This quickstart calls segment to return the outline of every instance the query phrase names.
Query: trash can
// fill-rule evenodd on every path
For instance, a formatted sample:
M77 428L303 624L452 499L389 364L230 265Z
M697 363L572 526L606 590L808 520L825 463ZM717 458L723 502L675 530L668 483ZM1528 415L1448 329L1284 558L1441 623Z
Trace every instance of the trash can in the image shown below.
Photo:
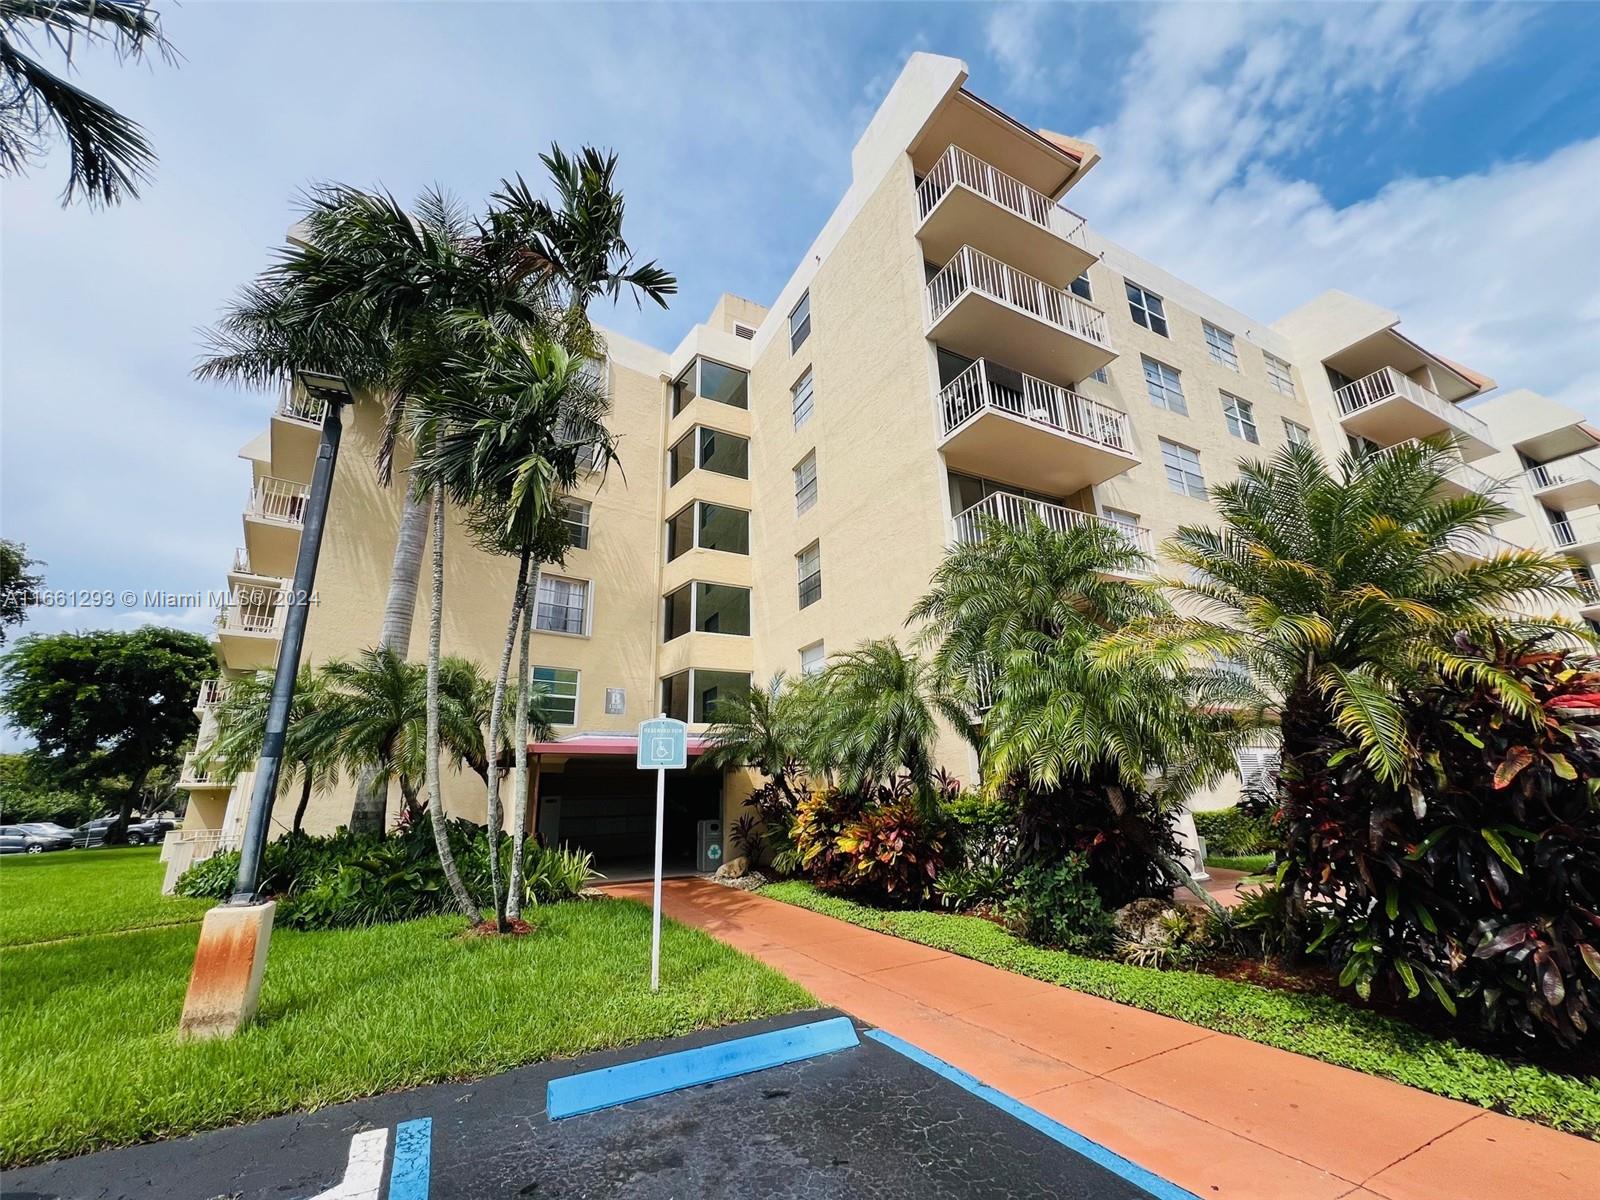
M722 822L718 820L703 820L697 823L697 871L703 874L713 873L722 863L723 858L722 839Z

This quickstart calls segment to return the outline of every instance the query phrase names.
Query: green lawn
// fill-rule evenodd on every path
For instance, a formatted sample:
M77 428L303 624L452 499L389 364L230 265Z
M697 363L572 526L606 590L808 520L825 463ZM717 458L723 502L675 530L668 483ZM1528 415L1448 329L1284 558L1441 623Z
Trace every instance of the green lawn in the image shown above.
M164 897L158 893L164 869L158 860L159 847L79 849L36 855L7 855L0 859L0 946L8 947L77 936L199 921L210 902Z
M665 922L661 993L648 990L649 910L630 901L582 900L535 909L536 934L516 939L461 938L462 921L449 917L337 932L274 932L258 1023L230 1041L179 1045L174 1036L199 927L192 924L0 950L0 1167L185 1133L429 1082L474 1077L540 1059L562 1057L801 1008L815 1003L801 987L697 931ZM150 925L152 909L142 893L114 901ZM36 866L5 876L7 894ZM54 879L87 879L75 863ZM107 869L121 873L124 865L107 857Z
M1253 875L1265 874L1271 866L1272 856L1268 854L1255 855L1228 856L1220 855L1208 855L1204 864L1208 867L1240 871Z
M987 919L940 912L885 912L821 893L804 882L782 882L760 889L763 895L870 928L1083 992L1403 1083L1425 1090L1600 1139L1600 1089L1594 1081L1559 1075L1531 1065L1515 1065L1454 1042L1437 1040L1407 1025L1324 997L1282 992L1193 972L1155 970L1045 949L1024 942Z

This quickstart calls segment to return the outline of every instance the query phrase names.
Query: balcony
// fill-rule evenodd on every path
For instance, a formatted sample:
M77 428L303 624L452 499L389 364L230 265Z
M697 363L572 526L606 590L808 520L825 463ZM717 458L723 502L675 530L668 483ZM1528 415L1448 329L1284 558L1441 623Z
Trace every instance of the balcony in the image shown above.
M1108 480L1137 464L1127 414L1063 388L981 358L940 391L943 437L941 447L949 467L981 477L1011 479L1042 491L1065 494Z
M1557 509L1584 508L1600 504L1600 467L1584 456L1572 456L1536 466L1526 471L1526 477L1535 496L1541 503Z
M224 694L224 685L220 679L213 678L202 681L194 708L195 713L203 715L215 709Z
M327 410L327 400L307 392L302 386L290 385L283 390L270 424L271 469L278 475L290 479L310 480L321 436L321 429Z
M1084 219L1058 205L1044 194L955 145L950 145L917 186L919 224L916 232L927 260L944 263L966 244L1005 261L1026 263L1046 281L1065 287L1097 259L1085 244Z
M1395 369L1386 366L1335 391L1343 429L1384 446L1443 434L1457 439L1462 457L1469 461L1490 455L1496 448L1487 425L1475 415L1448 402Z
M287 585L280 580L272 587L261 586L237 588L231 601L219 614L217 629L225 665L233 670L267 670L275 666L286 608L282 600L282 591Z
M1600 514L1590 514L1580 517L1551 521L1552 539L1558 551L1570 557L1591 565L1600 562Z
M309 490L306 484L275 477L262 477L257 480L244 513L245 559L255 575L276 578L291 576L295 567Z
M927 284L929 319L927 337L972 360L996 353L1017 369L1039 378L1065 384L1075 383L1114 359L1105 312L1069 292L1045 283L965 244Z
M220 778L214 768L209 771L198 766L198 752L191 752L184 760L180 774L178 787L185 790L230 789L232 785L231 781Z
M1600 620L1600 583L1591 578L1575 580L1579 596L1578 605L1582 616L1590 620Z
M985 518L1016 528L1023 528L1032 517L1037 516L1047 528L1060 532L1085 524L1096 523L1112 528L1134 548L1147 556L1154 557L1154 539L1148 528L1113 520L1094 514L1005 492L995 492L955 516L954 520L956 541L964 544L981 539ZM1130 577L1147 577L1151 572L1150 565L1130 569L1126 574Z
M1485 532L1464 532L1454 535L1452 548L1455 556L1463 561L1483 561L1525 549L1494 534Z
M1518 515L1523 515L1518 496L1506 483L1467 463L1452 461L1446 468L1441 491L1450 496L1457 497L1473 494L1485 495L1495 499ZM1387 454L1400 446L1386 448L1378 453ZM1416 445L1418 440L1412 439L1399 445Z

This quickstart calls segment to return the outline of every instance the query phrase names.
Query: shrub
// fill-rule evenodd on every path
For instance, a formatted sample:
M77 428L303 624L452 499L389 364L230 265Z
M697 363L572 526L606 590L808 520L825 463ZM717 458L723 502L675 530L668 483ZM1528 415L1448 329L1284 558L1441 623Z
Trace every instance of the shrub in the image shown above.
M238 851L228 851L215 854L188 868L175 883L174 890L177 895L188 897L221 901L232 895L238 872L240 855Z
M1118 813L1109 796L1114 783L1101 780L1087 783L1073 782L1049 791L1034 790L1023 793L1018 807L1020 842L1027 857L1049 862L1069 854L1080 854L1086 862L1085 874L1108 911L1143 897L1167 898L1180 880L1169 878L1155 859L1158 850L1176 863L1181 853L1175 830L1175 816L1149 795L1122 790L1123 811Z
M926 816L913 801L896 798L890 790L880 788L880 798L865 800L861 797L831 789L815 793L801 802L791 832L799 867L819 888L851 893L866 901L904 907L929 900L944 859L944 838L937 819Z
M1102 953L1109 949L1112 938L1112 921L1091 878L1086 856L1071 852L1055 862L1036 862L1017 874L1014 891L1006 910L1008 922L1020 935L1037 944L1084 953Z
M593 855L587 852L566 847L548 848L529 842L525 844L524 887L524 904L553 903L577 898L593 875Z
M967 909L978 905L999 902L1009 893L1011 882L1011 867L1003 863L945 866L934 883L943 905L956 909Z
M1208 857L1235 857L1268 853L1276 849L1276 833L1270 815L1246 813L1239 805L1212 811L1197 811L1192 814L1198 834L1205 839Z

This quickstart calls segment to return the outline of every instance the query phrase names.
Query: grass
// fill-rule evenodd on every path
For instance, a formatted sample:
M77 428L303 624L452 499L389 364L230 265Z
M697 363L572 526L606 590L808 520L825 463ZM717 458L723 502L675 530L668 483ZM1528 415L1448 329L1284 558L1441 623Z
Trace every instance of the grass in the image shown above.
M159 890L163 872L158 847L87 849L79 849L36 855L10 855L0 858L0 948L67 938L200 921L210 902L161 896Z
M1251 875L1265 874L1270 868L1273 857L1269 854L1232 856L1216 855L1207 855L1205 866L1229 870L1242 871Z
M1032 946L983 918L938 912L887 912L821 893L805 882L782 882L761 889L762 895L1048 982L1356 1070L1572 1132L1600 1139L1600 1090L1593 1081L1564 1076L1530 1065L1514 1064L1451 1041L1437 1040L1410 1026L1326 997L1284 992L1198 973L1144 968Z
M476 1077L533 1061L569 1056L802 1008L816 1003L800 986L697 931L664 923L661 993L648 989L649 909L636 903L605 899L567 902L534 910L535 934L516 939L460 938L463 921L449 917L335 932L274 932L258 1022L228 1041L180 1045L174 1036L198 934L197 925L136 929L117 936L94 935L0 950L4 987L0 1019L0 1168L182 1134L426 1083ZM148 905L126 904L150 925Z

